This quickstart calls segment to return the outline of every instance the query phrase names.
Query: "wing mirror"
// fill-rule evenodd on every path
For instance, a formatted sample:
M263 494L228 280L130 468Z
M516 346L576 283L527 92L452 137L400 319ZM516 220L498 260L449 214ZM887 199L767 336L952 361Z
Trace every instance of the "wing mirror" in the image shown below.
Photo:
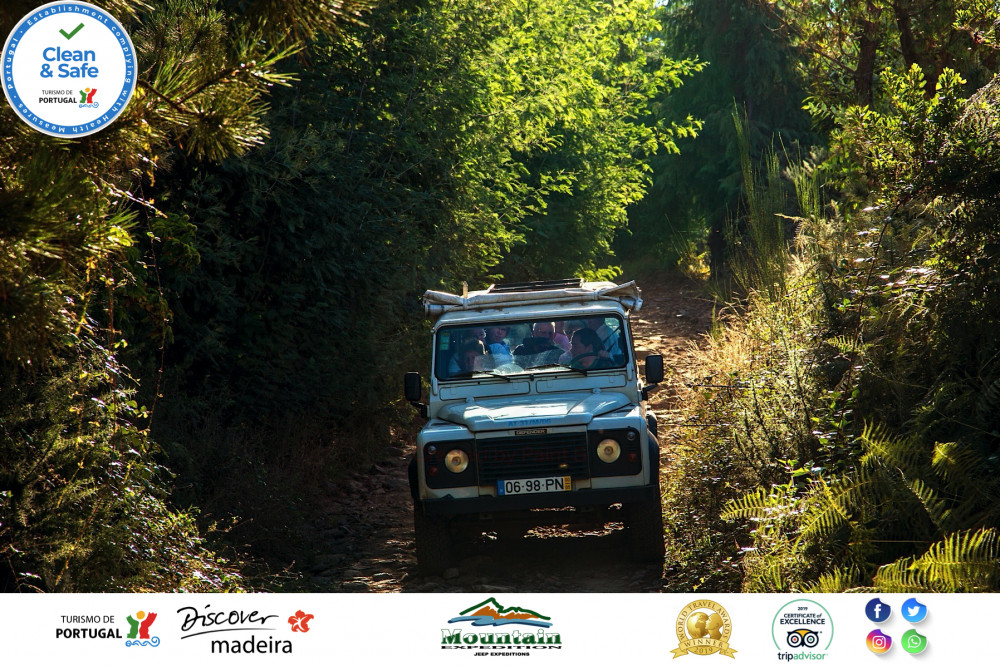
M650 354L645 359L645 380L648 385L657 384L664 380L664 372L663 357L659 354Z
M422 380L419 372L407 372L404 376L404 398L408 401L416 408L422 417L427 418L427 405L419 402L422 394Z

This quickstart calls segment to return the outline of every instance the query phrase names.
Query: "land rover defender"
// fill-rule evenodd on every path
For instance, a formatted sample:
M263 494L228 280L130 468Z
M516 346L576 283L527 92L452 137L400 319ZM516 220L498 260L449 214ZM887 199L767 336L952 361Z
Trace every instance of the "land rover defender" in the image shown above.
M429 400L421 404L422 380L419 372L406 373L403 392L428 420L417 437L416 451L409 468L418 563L422 573L437 574L454 563L456 538L462 534L517 534L542 525L624 523L632 556L640 560L662 559L664 551L656 421L646 406L647 391L663 378L662 356L650 355L645 358L645 382L640 378L628 316L643 305L636 283L587 282L579 279L500 285L462 295L429 291L423 297L426 314L434 320Z

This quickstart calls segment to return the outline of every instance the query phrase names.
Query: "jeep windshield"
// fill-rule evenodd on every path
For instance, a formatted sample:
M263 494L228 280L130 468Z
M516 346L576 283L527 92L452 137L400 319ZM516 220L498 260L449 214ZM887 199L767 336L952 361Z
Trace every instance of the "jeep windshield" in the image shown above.
M629 360L623 321L618 315L603 314L595 316L547 319L508 320L441 327L435 335L435 375L441 381L500 376L508 380L519 375L578 371L583 373L624 367Z

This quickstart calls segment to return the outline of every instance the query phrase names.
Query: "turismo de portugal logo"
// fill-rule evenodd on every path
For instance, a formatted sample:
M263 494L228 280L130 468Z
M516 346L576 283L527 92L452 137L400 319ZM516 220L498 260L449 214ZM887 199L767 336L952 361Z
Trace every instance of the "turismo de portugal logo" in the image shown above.
M83 137L103 129L123 112L135 89L136 77L136 57L132 42L119 22L106 11L85 2L54 2L38 8L26 16L15 26L4 46L2 62L3 89L7 100L21 119L35 129L48 135L67 138Z

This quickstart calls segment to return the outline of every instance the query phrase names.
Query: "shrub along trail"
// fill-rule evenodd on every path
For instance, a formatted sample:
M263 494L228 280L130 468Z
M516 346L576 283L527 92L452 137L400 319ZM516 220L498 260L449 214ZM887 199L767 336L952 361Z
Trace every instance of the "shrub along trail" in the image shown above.
M572 531L550 528L536 528L521 538L498 537L488 532L463 548L457 566L440 577L424 577L417 570L412 527L412 504L408 490L406 466L413 449L413 441L399 444L366 473L357 474L334 485L324 506L317 507L314 545L316 555L301 565L304 587L318 591L423 592L631 592L659 591L664 585L661 565L638 565L628 561L624 531L613 522L600 530ZM640 361L647 353L658 352L664 354L668 378L651 396L651 404L660 422L661 469L669 474L671 445L677 435L669 425L679 418L675 412L690 384L697 381L697 371L690 349L710 327L712 305L695 282L673 275L640 281L645 305L632 322Z

